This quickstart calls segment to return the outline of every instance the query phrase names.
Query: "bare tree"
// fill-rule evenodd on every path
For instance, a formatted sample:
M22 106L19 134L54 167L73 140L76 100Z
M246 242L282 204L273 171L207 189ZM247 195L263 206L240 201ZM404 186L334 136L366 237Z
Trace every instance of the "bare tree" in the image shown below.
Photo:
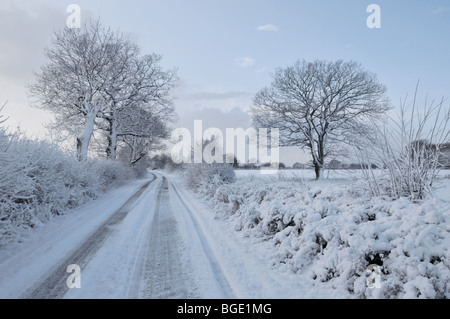
M164 108L161 110L167 111L160 114L156 114L143 108L132 109L131 107L126 109L123 109L118 118L118 122L120 124L117 130L117 136L122 147L122 155L127 157L127 161L130 165L134 165L147 155L149 152L157 150L163 150L165 146L162 141L168 137L170 133L169 127L167 124L167 118L162 115L169 111ZM172 114L166 114L169 116Z
M387 99L384 95L386 88L377 80L376 75L364 70L361 65L355 62L345 62L341 60L334 62L328 62L320 60L309 62L302 60L289 67L277 69L274 75L272 84L258 92L254 99L254 104L251 110L255 127L280 128L280 146L299 146L310 151L317 179L322 177L326 157L330 154L331 147L339 142L344 142L349 133L354 133L362 129L366 119L379 116L385 113L389 108Z
M106 151L108 158L115 160L118 137L131 136L142 138L146 138L155 142L154 136L166 137L167 133L166 125L175 118L173 98L170 94L171 89L177 84L176 70L163 70L160 65L161 56L156 54L139 56L137 48L132 48L125 51L125 56L121 61L122 66L117 69L118 73L117 80L107 86L103 90L107 107L102 113L102 117L107 123L106 127L108 143Z
M118 137L127 134L149 139L155 136L163 136L166 129L157 134L156 130L174 118L173 98L169 92L177 84L176 70L163 70L160 64L161 56L156 54L140 55L140 49L126 35L104 28L98 20L86 23L81 29L65 29L55 34L51 44L45 53L49 61L36 76L35 83L29 86L29 91L36 107L49 110L56 115L52 128L76 135L78 160L86 161L90 142L96 129L107 132L107 157L115 160ZM144 110L146 116L135 117L132 113L137 112L141 115L138 110ZM150 127L156 118L163 119L156 127ZM138 126L140 131L131 131ZM138 120L140 125L133 125ZM150 122L142 122L150 119Z
M103 27L99 21L86 23L81 29L74 29L66 28L59 32L55 32L50 47L46 49L45 54L50 62L41 68L41 72L35 75L35 83L29 86L29 92L34 101L34 106L49 110L55 114L55 127L71 131L77 134L77 157L82 161L87 159L88 146L94 129L97 116L105 107L101 92L114 78L111 71L115 70L114 65L122 55L120 51L124 40L109 29Z

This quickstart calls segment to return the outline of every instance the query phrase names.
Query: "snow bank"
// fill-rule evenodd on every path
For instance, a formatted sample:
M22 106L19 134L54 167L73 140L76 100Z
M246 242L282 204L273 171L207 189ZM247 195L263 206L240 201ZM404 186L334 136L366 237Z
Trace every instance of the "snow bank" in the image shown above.
M450 238L450 202L433 198L415 204L406 199L372 198L368 192L352 183L294 182L250 176L238 178L234 184L225 184L218 187L213 197L204 196L212 206L216 217L223 220L236 230L242 233L257 245L270 245L268 252L272 252L272 266L282 271L297 273L305 284L309 282L317 288L338 292L340 297L351 298L450 298L450 280L449 256ZM371 265L381 265L379 286L373 288L375 274L367 268Z
M39 226L55 216L63 214L68 209L76 207L110 188L120 184L131 176L131 172L119 163L102 160L95 160L85 163L81 163L74 158L65 154L57 146L44 142L39 142L12 136L0 127L0 248L12 242L20 241L21 231Z

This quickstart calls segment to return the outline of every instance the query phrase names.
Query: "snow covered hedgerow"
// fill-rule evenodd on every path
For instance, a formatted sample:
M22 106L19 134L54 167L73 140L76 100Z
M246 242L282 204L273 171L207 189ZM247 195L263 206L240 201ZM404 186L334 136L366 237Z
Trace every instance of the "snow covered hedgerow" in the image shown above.
M88 162L88 166L91 166L95 173L94 174L98 177L98 181L100 185L100 190L103 192L109 189L119 186L123 184L138 173L131 168L132 167L125 166L122 162L105 159L95 159Z
M187 186L194 191L210 197L214 196L217 188L224 184L234 183L236 180L236 176L232 165L224 163L223 164L213 163L211 164L203 163L197 164L188 164L185 176L185 181Z
M268 182L263 178L240 178L232 185L221 185L210 202L216 215L259 245L266 245L272 253L272 266L281 270L297 273L305 285L309 284L316 289L325 289L332 297L347 298L450 298L450 236L448 230L450 219L450 203L435 199L414 203L405 198L387 201L381 197L373 198L369 192L355 189L354 185L342 184L330 184L325 187L302 185L293 182L277 181ZM367 270L371 264L381 266L380 288L370 288L367 282L371 273Z
M67 156L54 146L45 142L33 141L16 136L12 137L7 135L4 130L0 134L0 150L1 154L0 159L0 246L16 239L16 235L20 234L20 229L33 228L49 219L53 216L62 214L67 209L76 206L97 195L99 186L95 177L88 173L88 169L76 160Z
M33 228L44 223L55 216L64 214L67 210L80 205L94 198L107 189L118 184L131 176L127 174L128 170L124 168L120 163L103 160L96 160L88 163L80 162L75 158L64 153L55 145L45 142L32 140L20 137L19 134L10 134L0 127L0 247L19 240L22 230Z
M148 170L147 170L149 166L148 160L145 158L143 158L136 163L131 166L131 168L133 171L136 178L145 178L148 174Z

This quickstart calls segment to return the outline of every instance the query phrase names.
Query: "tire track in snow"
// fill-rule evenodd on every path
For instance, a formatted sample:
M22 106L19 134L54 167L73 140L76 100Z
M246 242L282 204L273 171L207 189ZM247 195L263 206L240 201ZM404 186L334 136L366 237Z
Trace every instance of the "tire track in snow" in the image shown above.
M135 270L133 282L136 282L131 293L131 298L152 298L157 299L180 298L187 299L198 298L195 291L196 287L189 270L189 265L184 264L181 258L183 246L174 214L169 204L169 192L167 179L163 176L163 181L158 192L157 199L156 208L148 238L139 252L139 259Z
M236 294L231 285L213 249L208 242L207 236L205 235L203 230L196 218L195 215L187 203L186 203L177 187L174 183L170 183L170 188L176 196L176 198L182 206L187 214L186 213L186 217L191 223L196 235L197 235L200 242L200 247L197 247L202 250L206 261L210 266L210 268L214 276L214 280L216 280L222 295L220 298L231 299L236 298Z
M156 176L152 172L153 179L147 182L135 193L117 210L86 240L66 258L56 266L50 270L50 274L44 279L35 284L21 295L20 299L57 299L62 298L69 288L67 286L67 279L70 274L66 271L68 265L77 264L82 269L86 266L90 259L101 246L106 239L112 232L111 227L121 222L133 208L140 197L152 182L156 180Z

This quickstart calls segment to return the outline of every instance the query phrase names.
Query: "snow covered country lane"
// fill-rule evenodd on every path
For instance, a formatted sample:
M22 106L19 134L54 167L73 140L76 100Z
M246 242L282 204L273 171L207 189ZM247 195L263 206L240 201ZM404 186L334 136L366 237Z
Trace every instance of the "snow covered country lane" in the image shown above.
M238 298L300 298L323 297L303 288L297 277L270 269L267 257L239 239L234 233L224 230L205 205L185 190L180 180L158 172L152 172L146 180L137 181L108 193L102 197L48 223L27 235L22 243L0 253L0 298L5 299L92 299L103 298L130 299L155 298L159 299L178 298L198 299L203 298L223 299Z

